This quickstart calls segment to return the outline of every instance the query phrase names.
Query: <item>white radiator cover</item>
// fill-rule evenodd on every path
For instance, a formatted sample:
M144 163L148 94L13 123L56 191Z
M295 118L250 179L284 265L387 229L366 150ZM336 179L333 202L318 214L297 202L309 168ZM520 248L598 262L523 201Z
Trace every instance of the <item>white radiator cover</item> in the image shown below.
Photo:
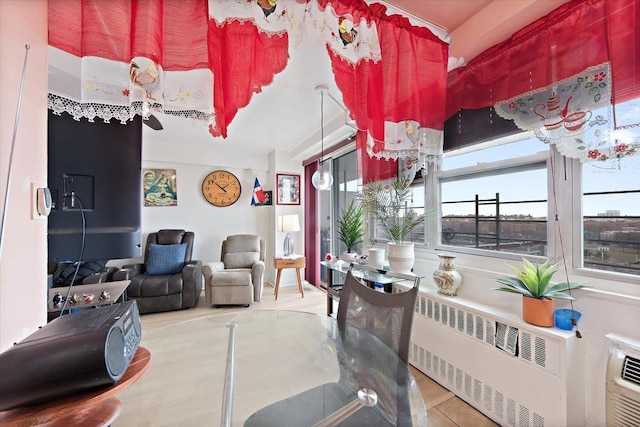
M585 416L584 376L585 350L584 339L576 338L575 333L554 328L542 328L527 324L514 315L458 298L420 292L414 316L409 362L414 366L500 425L522 427L584 426Z

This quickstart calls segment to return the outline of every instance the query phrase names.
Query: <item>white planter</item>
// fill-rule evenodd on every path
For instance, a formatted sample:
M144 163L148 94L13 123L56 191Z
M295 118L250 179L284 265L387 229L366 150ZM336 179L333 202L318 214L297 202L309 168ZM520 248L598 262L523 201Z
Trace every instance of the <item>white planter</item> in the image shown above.
M401 273L411 273L415 260L414 247L414 243L401 243L403 244L388 243L388 258L391 269L393 271Z
M340 258L342 261L351 263L355 262L358 258L358 254L354 252L343 252L340 257Z
M381 248L368 248L368 264L372 267L378 269L382 269L384 265L385 253L385 249Z

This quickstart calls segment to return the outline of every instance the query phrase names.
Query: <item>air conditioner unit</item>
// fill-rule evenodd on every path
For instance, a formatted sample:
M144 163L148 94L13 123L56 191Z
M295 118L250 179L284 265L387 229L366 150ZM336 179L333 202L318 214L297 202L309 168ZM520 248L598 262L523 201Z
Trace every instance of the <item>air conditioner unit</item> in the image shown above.
M634 340L612 334L608 334L611 344L608 359L606 381L606 422L608 426L640 427L640 348Z

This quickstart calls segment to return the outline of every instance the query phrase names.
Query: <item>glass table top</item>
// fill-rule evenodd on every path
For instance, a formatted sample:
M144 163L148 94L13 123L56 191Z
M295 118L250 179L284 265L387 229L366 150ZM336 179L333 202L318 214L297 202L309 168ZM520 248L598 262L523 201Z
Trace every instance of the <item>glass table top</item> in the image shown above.
M123 412L112 426L145 425L221 425L227 355L230 329L227 324L234 323L234 373L230 425L270 425L263 420L280 413L274 425L287 426L312 425L357 400L359 395L373 391L376 396L376 405L359 409L339 425L351 425L369 414L393 425L427 426L426 411L421 393L409 369L392 350L375 337L365 331L337 321L331 317L292 311L269 311L265 310L208 316L143 333L141 345L151 352L152 361L147 373L134 385L119 395L124 403ZM298 409L281 411L282 407Z

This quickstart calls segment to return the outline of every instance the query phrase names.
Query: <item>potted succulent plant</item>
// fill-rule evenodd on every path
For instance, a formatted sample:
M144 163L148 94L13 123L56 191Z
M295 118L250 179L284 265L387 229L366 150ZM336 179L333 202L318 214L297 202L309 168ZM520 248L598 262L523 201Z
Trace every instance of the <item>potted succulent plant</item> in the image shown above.
M364 234L363 223L363 217L364 211L361 205L356 205L353 199L346 209L343 209L338 219L339 238L345 245L347 249L345 253L344 252L341 259L348 262L352 262L356 260L359 255L353 251L357 244L361 242Z
M424 222L425 215L407 212L406 205L412 198L411 179L400 175L387 184L377 181L366 184L358 196L361 204L367 212L372 213L380 229L385 237L389 239L388 250L388 257L392 270L399 272L411 272L414 260L414 243L405 241L408 234Z
M491 289L523 295L523 320L531 324L551 328L554 324L554 299L574 300L568 291L586 287L585 285L569 282L552 284L551 279L558 269L558 264L551 264L548 260L541 264L533 264L524 257L520 268L509 265L516 273L517 277L505 277L496 279L502 286Z

